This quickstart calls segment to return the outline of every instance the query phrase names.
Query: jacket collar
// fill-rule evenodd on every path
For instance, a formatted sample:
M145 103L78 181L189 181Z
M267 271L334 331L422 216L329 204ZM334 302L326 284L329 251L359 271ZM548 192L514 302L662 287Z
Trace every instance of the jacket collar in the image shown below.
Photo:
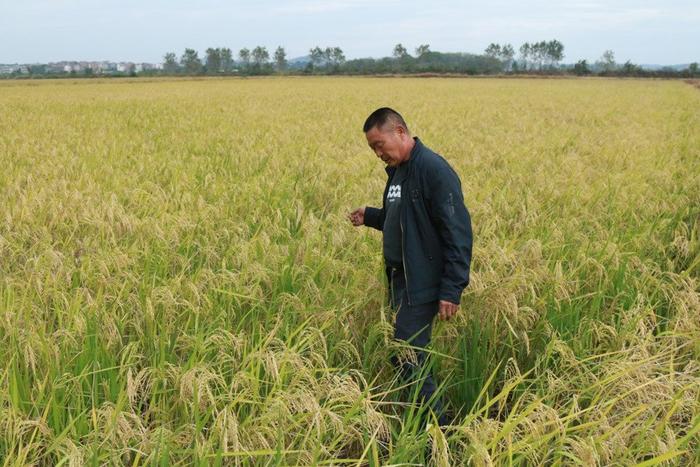
M413 139L415 143L410 153L409 161L415 160L420 154L423 147L423 144L417 136L414 136ZM396 167L385 167L385 171L391 176L396 171Z

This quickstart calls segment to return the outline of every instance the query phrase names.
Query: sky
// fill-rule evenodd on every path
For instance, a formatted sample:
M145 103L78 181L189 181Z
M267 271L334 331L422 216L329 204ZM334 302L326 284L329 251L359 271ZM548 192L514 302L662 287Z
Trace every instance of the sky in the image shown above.
M606 49L614 50L616 62L670 65L700 61L700 0L645 1L641 0L537 0L524 2L497 0L422 0L261 0L255 1L185 0L0 0L0 63L42 63L65 60L103 60L159 63L166 52L174 51L179 57L186 47L196 49L202 57L207 47L230 47L235 53L243 47L265 46L271 51L283 45L289 58L307 55L311 47L341 46L347 58L391 56L394 45L401 42L411 53L419 44L428 44L433 51L481 53L489 43L511 43L517 50L523 42L557 39L564 44L565 64L581 60L596 61Z

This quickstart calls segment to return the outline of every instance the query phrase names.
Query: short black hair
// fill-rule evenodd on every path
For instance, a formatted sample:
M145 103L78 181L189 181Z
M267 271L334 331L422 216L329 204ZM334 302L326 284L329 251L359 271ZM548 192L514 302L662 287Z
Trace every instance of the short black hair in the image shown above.
M408 128L404 120L400 114L394 110L388 107L382 107L371 113L364 123L363 130L366 133L376 126L380 128L390 120L394 125L401 126L405 129L407 133L409 132Z

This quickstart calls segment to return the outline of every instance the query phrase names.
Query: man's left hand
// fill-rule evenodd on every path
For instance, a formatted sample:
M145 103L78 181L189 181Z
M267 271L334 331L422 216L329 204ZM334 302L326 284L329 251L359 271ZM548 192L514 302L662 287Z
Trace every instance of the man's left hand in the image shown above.
M450 320L457 312L459 308L459 305L450 302L445 300L439 300L439 312L438 312L440 320Z

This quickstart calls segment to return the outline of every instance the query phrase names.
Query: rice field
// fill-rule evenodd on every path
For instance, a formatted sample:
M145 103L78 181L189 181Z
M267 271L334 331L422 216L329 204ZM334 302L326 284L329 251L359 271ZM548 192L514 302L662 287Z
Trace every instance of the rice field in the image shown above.
M308 78L32 81L0 82L0 457L3 465L573 465L700 465L700 91L680 81L581 79ZM423 412L397 380L389 356L408 349L392 339L392 312L386 303L380 232L351 226L345 215L356 206L380 204L385 180L383 165L367 146L361 126L369 112L387 104L403 114L413 134L448 160L460 175L474 230L472 273L457 318L435 324L431 353L434 373L457 418L446 430L420 423Z

